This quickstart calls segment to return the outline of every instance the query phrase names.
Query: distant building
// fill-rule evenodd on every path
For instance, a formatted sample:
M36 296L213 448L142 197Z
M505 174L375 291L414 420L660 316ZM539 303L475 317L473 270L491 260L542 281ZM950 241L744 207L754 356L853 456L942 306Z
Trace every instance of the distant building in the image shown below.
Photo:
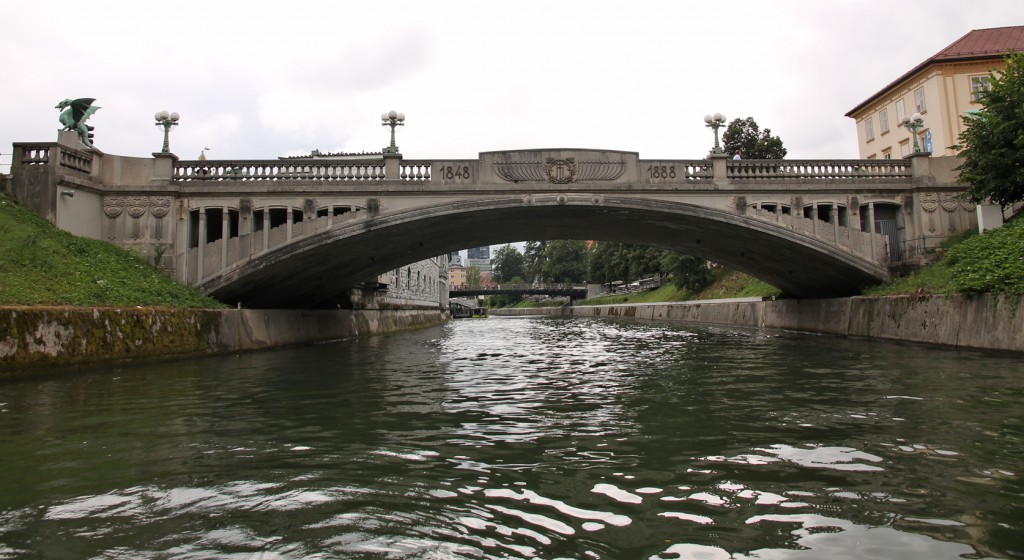
M467 258L466 267L477 267L482 273L492 271L490 257L490 245L481 247L469 248L467 251Z
M925 125L919 132L919 144L922 150L931 152L936 156L951 156L957 153L949 147L956 144L963 127L962 114L979 109L978 92L989 87L989 72L999 72L1004 67L1003 56L1010 52L1024 52L1024 26L973 30L907 72L845 114L856 121L860 157L866 159L888 159L905 157L913 151L912 135L902 124L903 119L917 113L922 115Z
M454 251L450 253L450 263L454 264L463 265L461 256L459 251Z
M467 277L466 268L460 264L453 261L449 264L448 271L448 285L452 288L457 288L467 286Z

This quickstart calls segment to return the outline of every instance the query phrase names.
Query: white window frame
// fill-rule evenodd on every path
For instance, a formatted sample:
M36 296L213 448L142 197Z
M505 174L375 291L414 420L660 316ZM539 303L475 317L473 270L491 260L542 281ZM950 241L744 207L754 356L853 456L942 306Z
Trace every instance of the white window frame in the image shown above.
M927 109L925 99L925 93L923 88L919 88L914 91L915 107L916 113L926 113Z
M901 125L906 116L906 112L904 100L902 98L896 101L897 122Z
M986 75L970 76L971 100L972 103L976 103L980 102L981 92L991 90L990 76Z
M905 140L900 142L900 148L901 156L904 157L909 156L911 152L910 140Z
M887 108L881 109L879 114L880 126L880 134L883 135L887 134L889 131L888 117L888 113Z
M873 117L869 116L865 120L865 134L866 142L873 142L874 138Z

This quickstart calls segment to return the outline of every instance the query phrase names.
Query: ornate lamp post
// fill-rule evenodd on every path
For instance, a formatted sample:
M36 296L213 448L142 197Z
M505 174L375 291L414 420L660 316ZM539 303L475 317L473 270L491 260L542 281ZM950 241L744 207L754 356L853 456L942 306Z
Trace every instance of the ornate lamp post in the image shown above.
M384 149L384 153L398 153L398 148L395 142L395 126L404 126L405 115L392 110L381 115L382 122L382 126L391 126L391 137L390 146Z
M163 110L155 114L156 126L164 126L164 134L163 145L161 153L169 153L169 132L170 128L177 125L180 117L177 112L170 112Z
M724 115L716 112L714 115L705 115L704 119L706 126L712 128L715 140L713 154L723 154L719 141L718 129L724 125L726 119Z
M913 138L913 153L919 153L921 152L918 140L918 132L923 126L923 118L921 114L915 112L912 116L903 118L902 124L910 131Z

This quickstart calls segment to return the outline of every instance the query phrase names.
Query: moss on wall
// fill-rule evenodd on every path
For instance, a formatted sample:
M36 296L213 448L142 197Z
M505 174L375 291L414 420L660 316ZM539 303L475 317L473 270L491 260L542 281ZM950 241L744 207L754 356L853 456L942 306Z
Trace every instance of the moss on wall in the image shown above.
M95 362L169 356L182 356L314 342L337 333L364 335L438 324L447 318L441 311L382 310L319 312L318 320L339 325L347 324L356 328L337 328L308 329L310 318L305 311L275 311L275 318L281 326L278 333L262 332L255 338L243 310L219 310L143 308L0 307L0 378L23 374L26 370L67 366ZM239 325L243 328L229 328L224 325Z

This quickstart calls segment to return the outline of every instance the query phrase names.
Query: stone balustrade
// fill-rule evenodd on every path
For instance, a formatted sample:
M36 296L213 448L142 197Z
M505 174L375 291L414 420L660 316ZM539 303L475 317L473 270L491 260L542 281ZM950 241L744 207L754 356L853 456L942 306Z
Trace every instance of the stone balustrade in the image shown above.
M49 143L16 143L13 165L38 166L50 165L51 161L56 161L61 168L68 169L88 175L92 173L93 155L90 153L73 149L55 142Z
M910 160L729 160L727 164L727 177L731 180L753 179L760 180L864 180L893 179L904 180L912 177Z
M384 163L378 160L360 161L338 161L322 160L299 163L293 161L273 160L266 161L250 160L196 160L175 162L172 177L174 181L272 181L311 182L377 181L385 179Z
M397 176L389 176L384 163L379 160L351 161L318 160L314 162L240 160L196 161L175 162L172 181L299 181L332 182L397 180L431 182L434 162L426 160L402 161L398 167ZM881 180L903 181L913 177L911 163L907 160L728 160L726 167L726 180L809 181L823 181L875 182ZM657 184L684 184L716 179L712 160L637 160L641 182ZM545 181L543 174L525 180ZM475 160L467 160L466 164L476 164Z

